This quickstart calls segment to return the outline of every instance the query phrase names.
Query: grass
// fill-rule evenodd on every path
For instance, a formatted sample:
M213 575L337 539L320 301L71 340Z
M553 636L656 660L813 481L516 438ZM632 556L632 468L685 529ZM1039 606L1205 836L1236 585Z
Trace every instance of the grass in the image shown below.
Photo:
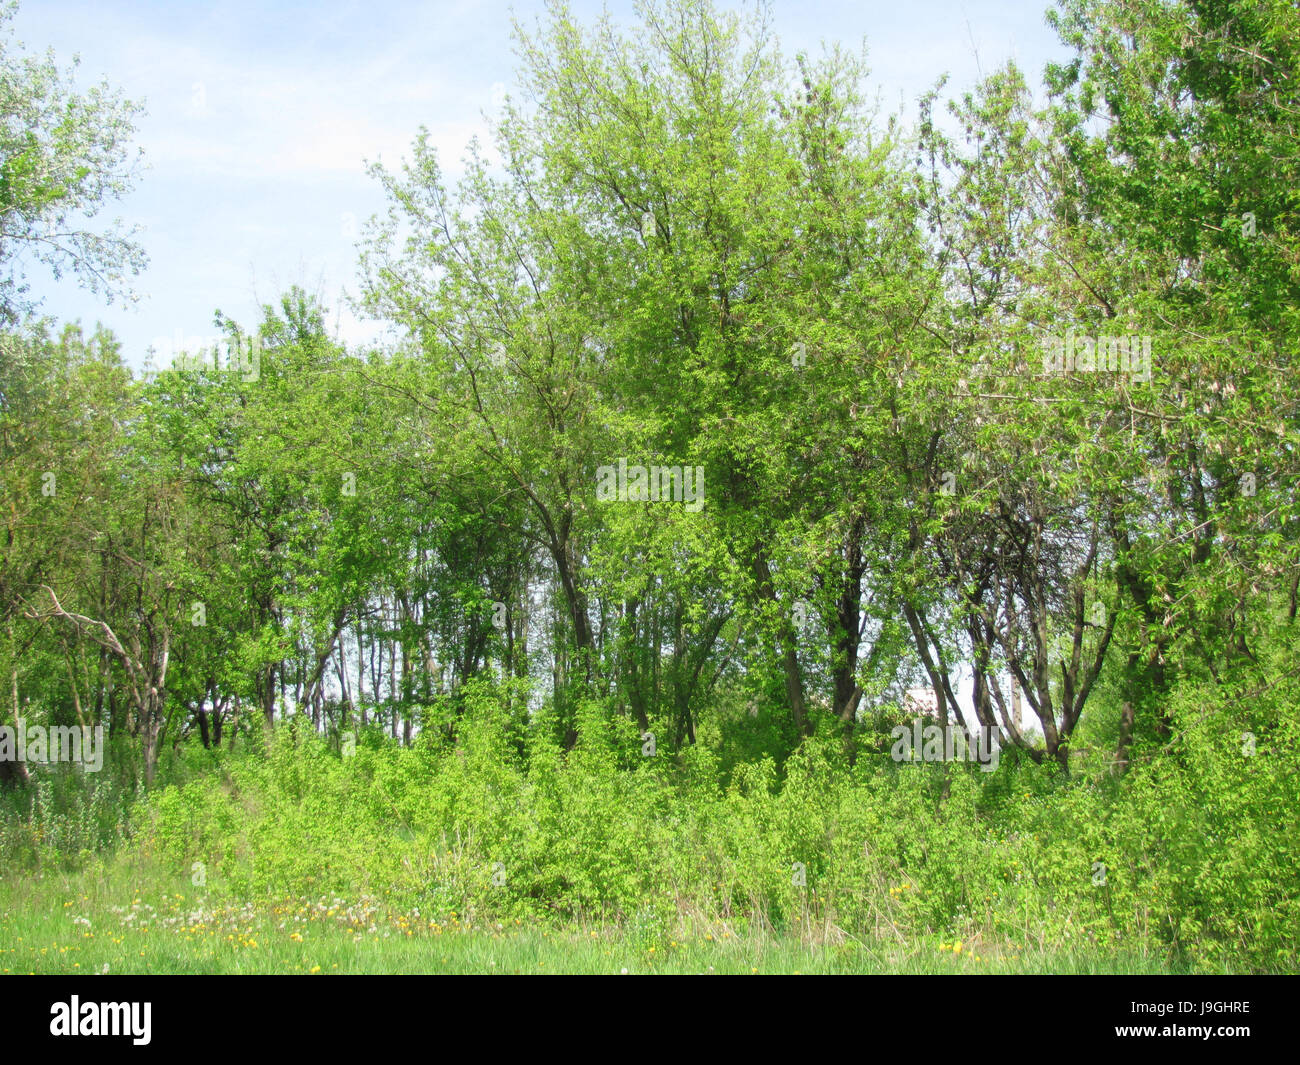
M1164 959L1148 955L1105 956L1073 949L1009 943L952 943L933 938L907 942L864 942L847 936L779 935L734 930L721 923L679 919L674 930L649 932L630 926L549 927L464 914L400 910L375 899L235 899L161 875L157 869L121 863L72 874L45 873L0 884L0 973L25 974L371 973L768 974L893 973L1166 973L1174 971Z

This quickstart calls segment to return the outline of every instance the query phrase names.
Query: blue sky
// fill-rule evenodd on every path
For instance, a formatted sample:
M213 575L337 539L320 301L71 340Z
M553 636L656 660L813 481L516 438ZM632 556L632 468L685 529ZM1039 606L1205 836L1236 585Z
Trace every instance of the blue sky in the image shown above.
M493 109L494 93L513 88L515 61L510 38L510 12L529 25L545 10L541 0L460 0L282 3L114 2L110 0L24 0L14 20L15 34L29 52L52 48L61 66L80 54L79 88L104 78L146 106L135 141L144 149L146 165L132 194L102 212L139 226L151 266L133 283L141 298L134 306L107 305L66 279L57 283L35 270L28 273L45 312L59 321L105 322L123 341L126 360L138 368L154 338L209 338L216 308L248 327L260 320L259 307L295 283L319 293L332 310L331 323L346 341L374 336L374 325L354 320L339 297L355 289L357 232L368 217L384 208L380 189L364 172L364 159L396 164L422 124L428 126L444 166L453 177L469 138L488 139L483 113ZM873 80L886 107L914 116L914 99L947 71L951 96L970 85L978 74L1014 57L1037 86L1043 63L1064 53L1042 17L1048 0L801 0L773 0L774 28L784 54L819 50L820 41L867 42ZM614 0L605 5L620 22L632 19L632 3ZM603 5L577 0L570 6L587 20Z

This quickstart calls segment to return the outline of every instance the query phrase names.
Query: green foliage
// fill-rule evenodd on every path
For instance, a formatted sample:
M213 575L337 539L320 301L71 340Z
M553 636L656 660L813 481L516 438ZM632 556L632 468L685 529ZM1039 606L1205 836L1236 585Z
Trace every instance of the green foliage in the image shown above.
M476 921L620 924L643 947L664 944L691 924L823 941L847 935L878 940L964 942L971 948L1066 949L1103 956L1140 948L1191 968L1293 971L1300 920L1288 872L1300 859L1294 829L1295 729L1257 734L1255 754L1244 757L1240 737L1251 716L1223 703L1207 718L1206 690L1180 692L1176 718L1187 725L1178 759L1141 758L1121 782L1024 764L984 775L975 764L897 765L884 755L849 766L839 742L812 740L800 747L780 779L771 760L738 764L724 785L717 762L702 745L678 762L661 755L622 769L612 744L582 741L571 751L535 747L527 767L511 761L500 721L463 719L455 746L359 744L355 756L342 758L319 739L281 731L267 756L228 759L222 770L154 793L142 810L138 848L180 873L204 861L211 893L233 899L372 894L402 906L455 912ZM1296 699L1293 681L1270 698Z
M826 944L917 944L1156 956L1175 968L1289 971L1298 967L1296 627L1300 622L1300 399L1293 362L1300 334L1297 6L1283 1L1061 0L1051 19L1075 57L1048 69L1045 105L1011 64L948 105L960 132L943 132L928 93L915 131L866 107L863 60L838 49L785 64L765 22L698 0L644 0L638 32L578 25L563 2L517 38L526 103L507 103L493 127L500 166L476 146L453 189L426 132L397 170L373 169L390 203L362 248L363 307L399 330L387 348L352 351L328 334L326 308L293 288L249 330L216 315L232 343L256 342L255 373L222 373L190 358L134 381L110 332L27 324L0 334L0 722L104 725L112 742L108 775L0 763L2 860L26 871L83 866L110 852L191 882L236 909L288 898L374 901L475 922L616 926L644 954L670 951L689 925ZM52 63L0 53L0 263L126 185L123 153L134 108L104 90L76 97ZM903 691L929 683L938 719L986 727L1002 741L999 766L894 763L888 733L914 712ZM1147 368L1050 363L1051 340L1073 335L1154 340ZM632 466L701 470L702 499L608 498L608 474ZM138 260L128 241L77 234L48 254L111 281ZM0 317L25 310L17 277L0 281Z
M51 53L40 57L23 55L13 47L11 22L18 4L9 0L0 9L0 267L9 270L0 280L0 319L9 328L35 307L20 269L24 254L48 265L56 278L69 270L87 287L110 298L124 294L124 277L141 271L147 261L141 247L115 224L96 232L76 224L77 216L91 216L108 201L130 192L136 172L129 145L140 108L104 83L85 93L74 92L72 72L60 70Z

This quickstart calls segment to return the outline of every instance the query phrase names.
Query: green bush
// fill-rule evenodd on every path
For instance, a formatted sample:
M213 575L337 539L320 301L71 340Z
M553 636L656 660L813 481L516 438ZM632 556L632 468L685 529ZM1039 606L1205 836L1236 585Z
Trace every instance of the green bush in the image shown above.
M709 745L645 758L635 728L593 708L578 709L579 742L570 750L535 734L524 746L487 689L469 692L453 730L429 729L410 749L370 732L347 757L326 739L285 727L260 749L173 768L173 781L139 800L129 820L122 791L85 782L44 780L21 804L12 795L0 824L7 862L75 861L95 850L136 847L185 877L202 861L209 893L240 897L367 897L477 920L523 918L558 923L619 922L651 946L687 923L805 936L1011 943L1098 953L1145 951L1192 969L1295 970L1300 930L1296 885L1300 854L1296 822L1296 684L1277 683L1264 698L1240 705L1200 682L1179 687L1171 706L1175 740L1135 750L1131 770L1118 781L1101 768L1067 777L1057 768L1007 756L994 774L970 764L895 764L886 753L862 753L850 766L841 741L811 738L780 767L771 757L727 765Z

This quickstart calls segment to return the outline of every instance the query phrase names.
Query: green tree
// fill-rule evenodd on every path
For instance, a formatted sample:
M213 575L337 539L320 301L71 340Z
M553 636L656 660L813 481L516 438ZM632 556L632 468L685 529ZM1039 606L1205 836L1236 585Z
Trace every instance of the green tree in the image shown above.
M88 222L106 203L131 191L139 152L132 153L133 120L141 110L104 82L81 94L74 89L72 69L60 70L51 52L42 57L22 55L15 47L11 22L17 6L13 1L0 9L0 271L0 318L11 325L37 304L28 297L29 284L20 271L23 260L34 260L47 266L56 278L70 272L86 287L111 299L126 294L126 276L138 273L147 263L142 249L118 221L96 229Z

